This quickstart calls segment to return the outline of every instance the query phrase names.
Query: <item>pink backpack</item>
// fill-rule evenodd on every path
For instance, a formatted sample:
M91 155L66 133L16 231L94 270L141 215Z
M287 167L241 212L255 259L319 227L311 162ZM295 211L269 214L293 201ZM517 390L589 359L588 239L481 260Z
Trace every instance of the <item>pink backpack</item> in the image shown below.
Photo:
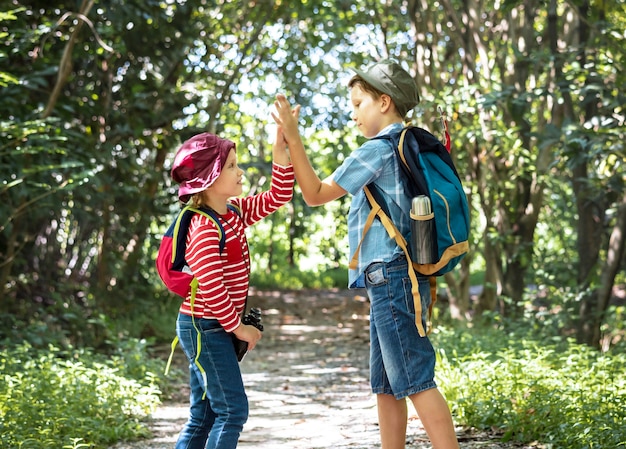
M208 208L196 208L187 205L179 213L162 238L156 260L156 266L160 277L167 288L176 295L186 298L192 288L192 302L194 297L197 283L185 260L186 238L190 222L194 214L201 214L212 220L217 227L220 238L219 251L223 251L225 243L224 230L217 216L216 212ZM227 207L241 216L239 208L230 202Z

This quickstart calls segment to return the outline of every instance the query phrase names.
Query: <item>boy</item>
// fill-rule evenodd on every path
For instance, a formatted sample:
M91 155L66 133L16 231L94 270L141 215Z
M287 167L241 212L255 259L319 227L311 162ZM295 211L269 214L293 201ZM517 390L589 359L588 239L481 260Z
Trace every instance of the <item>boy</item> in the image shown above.
M415 324L415 314L408 273L408 265L402 251L389 236L379 220L375 220L361 247L357 268L349 272L350 288L366 287L370 301L370 379L372 391L376 394L382 449L397 449L405 447L407 418L406 396L411 400L435 449L459 448L449 407L434 382L435 353L428 337L420 337ZM406 238L410 231L409 211L411 199L405 193L400 182L400 169L390 142L386 139L369 140L351 154L332 175L323 180L318 177L307 158L298 130L299 105L292 109L284 95L279 94L275 103L276 111L272 115L281 129L288 146L296 178L306 202L312 206L324 204L350 193L353 197L348 218L350 252L352 256L361 238L366 218L370 210L363 188L371 182L376 184L390 207L391 219ZM411 76L396 61L386 60L375 64L365 71L355 70L356 74L349 82L350 97L353 108L352 117L363 136L369 138L402 131L405 114L419 103L417 87ZM419 287L422 301L423 323L431 300L428 279L419 277Z

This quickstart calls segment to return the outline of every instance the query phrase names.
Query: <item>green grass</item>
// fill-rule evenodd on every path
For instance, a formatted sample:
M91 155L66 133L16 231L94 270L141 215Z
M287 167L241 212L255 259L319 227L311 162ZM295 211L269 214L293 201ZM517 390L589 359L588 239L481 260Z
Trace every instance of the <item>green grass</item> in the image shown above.
M626 357L621 346L605 354L556 336L546 328L524 321L483 327L446 324L442 320L431 336L438 353L437 382L450 403L457 425L497 432L503 441L537 442L547 449L626 448L626 375ZM165 360L152 358L146 341L128 338L109 342L107 348L116 348L105 355L84 349L59 350L54 345L34 347L27 344L0 350L0 448L51 449L106 447L110 443L141 438L147 435L146 419L159 403L160 390L167 388L168 379L162 376ZM169 317L153 324L152 335L160 327L168 342L175 332ZM336 282L333 273L329 273L328 283ZM294 273L281 273L290 280ZM129 320L122 328L134 325Z
M49 449L89 447L101 447L105 444L119 441L136 439L148 435L148 429L141 421L159 404L159 392L154 371L161 370L163 365L147 360L140 342L136 345L128 346L118 355L105 357L86 351L62 351L52 347L44 351L27 345L0 351L0 371L2 378L0 385L0 433L2 437L1 448Z
M602 354L590 348L567 341L542 341L540 336L524 332L507 332L500 329L467 329L447 330L439 328L433 339L435 345L441 348L437 376L440 387L451 405L458 424L484 430L498 429L504 441L532 442L537 441L549 448L613 448L626 447L626 409L622 404L626 403L626 354Z

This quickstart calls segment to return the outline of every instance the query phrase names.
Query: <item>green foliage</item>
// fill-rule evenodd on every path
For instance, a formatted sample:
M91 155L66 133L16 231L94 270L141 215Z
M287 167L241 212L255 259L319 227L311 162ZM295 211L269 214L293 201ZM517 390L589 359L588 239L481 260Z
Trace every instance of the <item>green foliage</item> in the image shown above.
M348 274L345 268L317 267L316 271L302 270L297 268L276 270L268 272L258 271L252 273L251 280L251 285L260 289L311 289L346 288L348 281Z
M66 447L98 447L121 440L128 440L146 436L148 431L142 421L159 403L156 370L162 370L162 365L148 360L145 344L141 342L131 342L120 346L119 353L108 358L86 351L62 351L51 346L46 350L37 350L26 344L0 352L0 370L4 379L0 384L0 432L3 436L1 446L10 448L55 449Z
M151 344L166 343L170 343L175 334L175 325L178 312L182 299L178 296L166 290L164 286L151 292L152 305L150 307L150 313L141 313L137 312L107 320L106 325L107 337L106 348L115 348L117 344L117 340L121 338L143 338L148 339Z
M300 118L305 146L317 173L325 179L361 141L350 119L347 83L353 68L387 56L400 59L415 76L424 100L410 118L439 134L436 106L442 105L450 117L454 156L472 199L472 264L486 271L484 279L512 300L491 299L485 309L528 303L521 295L527 282L556 293L546 310L576 315L584 305L590 309L608 251L608 230L615 222L624 190L624 21L624 1L593 2L581 9L577 3L557 2L553 12L541 1L531 8L518 1L507 1L502 8L482 2L469 17L464 2L429 3L425 9L412 2L347 3L343 2L238 2L190 0L183 2L31 2L15 0L0 15L0 109L7 112L0 121L0 316L0 340L29 340L39 347L54 340L63 345L107 346L112 334L134 333L160 339L163 326L148 319L144 311L158 309L164 322L177 301L163 291L153 266L158 239L177 203L169 172L173 155L180 142L196 132L210 130L235 141L251 194L267 186L273 125L268 113L276 93L282 91L303 107ZM297 186L293 204L249 230L255 280L260 285L342 286L347 264L347 215L351 196L318 208L307 207ZM620 308L591 311L602 319L602 333L618 338ZM570 331L576 321L552 314L560 332ZM466 285L459 285L459 296L468 290ZM22 329L34 330L26 338Z
M626 305L622 303L610 305L607 310L605 319L601 329L602 333L602 340L601 347L604 351L610 348L626 352Z
M437 375L440 386L452 407L457 423L479 429L490 430L498 429L504 441L537 441L550 447L564 447L575 449L618 447L626 442L626 430L622 424L626 418L626 410L622 405L626 399L626 381L623 376L626 365L626 353L602 354L584 345L542 337L540 331L524 329L482 328L470 329L438 329L433 337L435 346L442 347Z
M437 134L436 106L443 105L450 118L454 157L472 197L473 217L472 285L489 282L504 291L488 308L484 321L502 325L505 321L494 305L522 307L525 327L560 340L573 332L581 309L598 318L602 349L621 349L624 344L624 304L614 298L601 310L594 303L607 256L609 235L624 199L624 86L626 82L624 34L626 11L623 0L592 2L582 8L575 2L527 5L519 1L480 4L469 17L464 1L434 2L418 10L415 2L346 3L292 2L238 2L191 0L183 2L32 2L13 0L0 14L0 109L5 110L0 126L0 342L30 342L33 360L54 372L74 370L94 383L90 369L104 371L118 389L128 388L108 370L56 351L53 360L39 352L49 346L119 348L136 359L120 370L143 378L144 348L120 342L129 336L142 336L154 341L170 341L179 300L164 290L153 267L157 246L177 201L168 172L175 148L193 133L210 130L235 141L251 194L268 186L273 126L267 112L278 90L300 105L303 140L319 177L326 178L361 141L350 121L347 82L351 69L385 56L399 58L416 75L424 101L411 118ZM543 350L557 344L502 348L488 332L474 359L457 349L467 367L489 373L492 386L473 377L482 409L472 409L470 393L461 390L462 413L481 427L488 425L517 429L507 437L523 439L540 430L538 420L553 426L545 431L556 446L560 437L552 434L560 412L568 416L563 420L597 447L594 418L611 424L612 401L600 400L589 418L580 415L567 382L573 383L575 369ZM293 203L249 230L253 269L252 286L274 288L346 287L347 279L347 218L350 196L318 208L306 206L297 187ZM32 388L6 360L28 360L20 350L2 360L3 374L20 388ZM67 435L56 447L93 444L81 435ZM50 398L40 385L62 383L46 372L33 392ZM577 355L572 360L584 367L605 366L599 361ZM616 282L626 282L622 254ZM539 401L544 394L564 412ZM577 395L594 390L583 380ZM22 409L39 419L33 404ZM564 352L583 353L568 344ZM112 393L108 402L121 406ZM66 426L55 421L52 430Z

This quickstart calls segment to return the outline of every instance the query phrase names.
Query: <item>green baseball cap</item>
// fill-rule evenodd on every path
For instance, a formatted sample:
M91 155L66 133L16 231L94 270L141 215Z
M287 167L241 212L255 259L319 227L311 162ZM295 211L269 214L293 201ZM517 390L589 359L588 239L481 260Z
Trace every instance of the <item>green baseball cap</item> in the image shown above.
M402 68L399 63L393 60L387 59L378 62L370 66L364 71L353 69L363 80L373 87L381 92L390 96L399 112L402 118L419 103L420 99L417 86L414 80L409 73Z

